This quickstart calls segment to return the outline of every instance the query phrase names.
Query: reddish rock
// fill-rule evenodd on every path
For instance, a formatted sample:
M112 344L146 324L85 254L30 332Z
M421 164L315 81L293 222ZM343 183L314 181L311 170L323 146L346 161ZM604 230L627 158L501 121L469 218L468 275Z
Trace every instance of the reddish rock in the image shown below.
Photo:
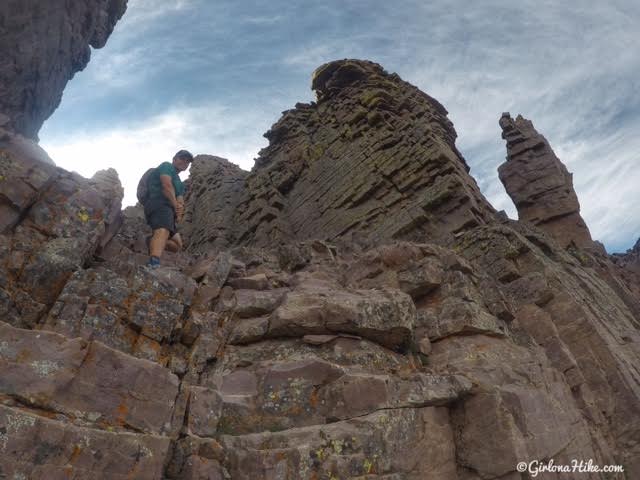
M609 462L625 463L627 470L635 471L639 467L635 459L636 448L631 439L636 437L639 427L632 419L637 417L640 410L640 398L636 393L639 385L629 374L629 367L640 360L637 347L640 343L636 320L626 301L615 293L608 283L611 279L600 277L596 271L583 268L579 259L555 246L536 230L517 222L508 228L492 226L471 233L461 240L465 255L486 272L506 285L512 299L521 305L516 315L517 327L510 335L526 345L532 341L542 345L547 360L561 375L562 383L571 389L572 401L550 402L580 411L589 433L581 433L579 442L589 449L597 451ZM518 364L506 356L495 352L504 366ZM501 378L492 378L491 385L502 385L506 382ZM554 415L561 410L557 406L550 409L549 415ZM530 336L528 341L522 338L520 328ZM430 365L436 349L440 342L436 342L430 357ZM478 358L486 358L483 347L478 354ZM451 371L451 356L447 361L447 372ZM516 288L508 288L514 282L518 284ZM470 351L468 345L460 350ZM603 440L609 436L615 441Z
M269 289L271 285L269 280L264 273L260 273L252 276L232 279L229 281L229 285L236 289L264 290Z
M373 291L303 290L288 293L282 304L270 317L267 337L288 336L303 336L307 334L349 333L370 339L390 348L402 348L407 346L411 330L415 324L415 307L409 296L400 291L386 290Z
M189 408L187 419L187 430L189 434L195 435L201 437L213 437L217 432L217 427L221 413L222 401L218 393L203 387L190 387Z
M124 427L147 433L161 433L168 429L178 387L177 378L156 364L134 358L96 342L88 343L80 339L69 340L62 336L52 333L16 329L0 323L0 392L19 398L26 404L39 408L63 413L73 418L96 424Z
M429 339L426 335L421 337L418 343L418 348L419 352L425 355L429 355L429 352L430 354L432 348L430 339Z
M113 234L108 229L117 222L123 192L114 170L102 172L90 180L37 161L30 157L19 156L9 150L0 150L0 162L3 166L3 172L0 182L0 223L3 227L1 242L9 248L2 253L6 256L0 265L1 289L0 298L5 298L3 315L5 319L18 326L32 326L38 322L44 312L56 299L71 275L90 261L101 244Z
M431 258L427 257L425 260L415 263L409 267L398 272L398 283L401 290L408 294L414 299L420 298L439 287L442 282L443 270L439 262Z
M503 131L502 136L507 141L507 162L499 166L499 177L517 208L520 220L532 223L551 235L563 247L572 244L581 248L593 248L594 244L589 231L580 214L580 206L573 185L572 176L555 154L545 138L536 131L531 121L518 116L514 121L507 112L500 118L500 125Z
M603 438L593 432L591 424L575 406L571 390L550 367L545 358L536 351L517 346L508 341L478 335L465 337L452 337L435 343L429 358L431 365L464 374L476 385L477 392L456 406L452 422L458 426L456 444L460 446L458 453L459 465L483 477L500 476L514 471L514 462L553 457L558 461L568 462L583 455L605 462L603 455L611 455L610 451L601 451L604 446ZM543 391L537 387L542 381L547 386Z
M274 311L282 301L287 291L286 289L281 289L264 291L250 290L243 289L234 291L236 300L235 313L239 318L246 318L259 316L268 314Z
M81 336L88 339L95 338L108 345L134 355L162 363L162 350L174 332L182 326L182 316L194 293L196 283L178 272L160 270L152 272L140 267L126 278L104 267L79 271L71 277L44 322L45 328L70 336Z
M21 410L0 405L0 456L2 460L0 471L5 477L14 479L23 478L43 479L48 478L90 478L98 480L125 480L133 478L144 480L154 480L162 477L164 460L169 452L170 440L166 437L135 434L124 432L110 432L78 427L62 422L56 421Z
M433 407L421 409L409 408L385 411L346 421L326 425L301 428L283 432L235 436L225 435L221 437L222 443L229 453L228 467L231 478L240 480L256 478L273 479L302 479L306 480L333 476L337 478L366 478L371 475L386 478L406 478L412 480L452 480L458 477L454 466L455 448L446 408Z
M214 387L221 375L227 375L236 370L245 370L253 364L256 369L258 364L263 365L267 368L272 365L274 361L286 361L315 359L319 358L327 362L345 367L362 368L367 371L390 374L400 371L411 371L411 361L406 355L400 354L365 339L347 338L341 336L333 341L317 345L308 344L302 339L283 339L265 340L245 345L228 345L224 353L210 372L201 379L202 384Z
M171 459L167 466L165 473L166 478L172 480L221 480L230 478L228 473L220 463L224 457L222 446L215 440L188 436L176 442L173 450Z
M244 344L258 341L265 337L269 329L269 321L268 317L261 317L257 318L245 319L236 321L234 325L228 341L231 344Z
M610 258L587 241L569 174L526 120L502 118L510 159L501 172L526 223L496 215L482 196L455 146L455 132L441 104L371 62L345 60L322 65L312 80L319 102L290 109L266 135L271 143L260 154L253 172L246 173L218 158L199 156L192 167L185 226L190 251L164 255L162 269L146 269L148 229L140 206L120 211L122 191L114 171L103 171L88 180L42 162L41 151L6 128L12 119L0 113L0 166L8 173L0 181L0 315L12 325L0 324L0 477L21 478L313 479L342 478L401 480L519 478L516 462L552 458L556 464L569 464L572 459L592 459L599 465L623 463L627 479L640 476L640 388L635 370L640 361L638 249ZM12 6L15 17L53 11L52 23L69 7L32 9ZM122 5L104 1L96 15L109 22ZM71 16L70 30L99 29L90 13L80 27ZM28 83L10 87L10 93L31 88Z
M312 345L321 345L332 341L340 337L337 335L306 335L302 338L304 342Z

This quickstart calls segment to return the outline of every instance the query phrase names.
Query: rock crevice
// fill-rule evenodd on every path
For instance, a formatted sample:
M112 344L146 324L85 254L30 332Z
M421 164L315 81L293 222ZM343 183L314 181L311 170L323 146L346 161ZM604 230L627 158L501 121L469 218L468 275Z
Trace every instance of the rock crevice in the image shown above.
M517 462L552 458L557 466L591 458L597 465L623 464L625 471L606 478L631 479L640 476L640 333L639 245L624 255L610 256L595 247L581 218L570 175L528 120L501 118L509 159L499 172L524 222L499 217L480 192L455 144L455 131L441 104L371 61L343 60L320 66L312 79L318 102L290 110L265 134L271 142L248 173L217 157L198 155L190 174L185 233L189 238L189 251L163 255L163 267L146 269L148 231L140 206L121 210L122 189L114 170L102 171L89 180L50 165L4 130L0 138L0 478L176 479L265 479L470 480L519 477ZM33 15L34 28L68 19L77 55L72 70L84 65L87 41L100 46L124 8L124 1L66 2L63 7L12 3L17 17ZM63 88L46 93L12 78L9 99L32 94L36 106L12 117L25 134L36 132L41 116ZM29 59L48 52L36 43ZM52 79L67 82L69 70ZM0 7L0 21L7 21L6 7Z

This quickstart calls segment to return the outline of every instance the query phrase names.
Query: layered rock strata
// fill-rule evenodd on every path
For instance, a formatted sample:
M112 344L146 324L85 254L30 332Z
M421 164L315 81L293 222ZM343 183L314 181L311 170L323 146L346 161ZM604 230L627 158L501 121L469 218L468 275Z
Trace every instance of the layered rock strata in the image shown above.
M189 240L190 252L205 252L211 248L223 248L233 244L237 236L237 226L233 220L240 202L245 192L247 172L223 158L206 155L197 155L192 163L187 188L187 196L184 227L183 231L185 238Z
M609 258L612 262L599 262L596 266L601 276L606 279L611 286L626 303L635 314L637 320L636 324L640 329L640 238L634 246L624 254L613 254Z
M613 258L615 262L630 273L640 277L640 238L636 243L633 248L629 249L625 254L614 254Z
M590 248L595 246L588 229L580 214L580 205L573 186L572 175L557 157L545 138L534 129L532 122L519 115L514 121L508 113L504 113L499 122L502 129L502 137L507 142L507 161L499 167L499 177L517 209L520 220L532 223L548 233L564 246L573 245L582 248Z
M322 241L292 243L277 249L242 248L209 252L201 257L166 256L166 266L151 272L137 265L146 261L142 220L131 208L98 260L90 258L70 276L41 312L26 323L22 317L2 315L14 325L3 324L0 331L1 454L3 474L44 478L45 472L100 478L238 479L261 478L287 479L338 478L475 479L514 476L517 461L545 458L568 464L573 459L593 459L598 465L622 463L632 475L637 470L638 384L633 365L638 364L638 332L628 308L597 274L536 230L516 222L477 227L460 236L451 249L430 244L392 243L365 250L341 249ZM61 251L50 271L63 268L75 252ZM21 295L43 300L37 285L27 284ZM15 245L2 263L3 276L9 277ZM1 238L12 240L19 232L20 224Z
M88 180L40 161L32 150L0 147L0 478L178 479L250 479L473 480L522 478L517 463L551 459L558 465L591 460L596 465L622 464L625 472L587 473L584 478L632 479L640 476L640 346L636 249L613 259L598 251L565 246L562 228L546 234L532 223L499 220L479 192L453 142L456 136L439 103L370 62L342 61L323 65L313 77L319 103L290 110L269 132L270 143L249 175L216 157L200 156L193 166L185 233L191 237L190 253L164 254L161 269L145 269L148 230L139 207L119 211L122 191L115 171L103 171ZM551 472L543 478L568 478Z
M126 10L126 0L74 0L62 2L45 2L37 0L7 1L0 3L0 30L2 34L0 45L0 112L8 117L9 123L4 127L28 138L37 138L37 134L43 123L59 105L64 87L75 73L85 68L90 58L90 47L99 48L104 46L116 23Z
M344 60L323 65L314 74L312 86L318 97L317 103L297 104L295 109L284 112L283 116L265 135L271 144L262 150L251 173L245 177L228 165L209 161L208 166L196 164L199 179L210 175L219 179L207 187L203 185L189 196L189 204L201 206L205 199L223 197L223 205L236 205L234 214L225 220L218 217L201 218L190 239L190 250L201 251L213 246L246 245L266 246L284 242L316 238L334 241L343 239L372 244L383 240L402 239L428 240L446 244L456 232L491 221L494 212L468 173L468 166L455 146L456 134L444 108L435 100L393 74L389 74L375 63L356 60ZM218 182L236 186L222 194ZM215 234L222 230L226 233L222 238Z
M27 326L37 321L56 299L73 273L86 264L101 244L106 244L115 233L119 221L122 196L123 192L114 170L100 172L90 181L76 174L23 157L18 157L4 150L0 150L0 257L3 267L0 277L0 300L3 304L3 319L18 326Z

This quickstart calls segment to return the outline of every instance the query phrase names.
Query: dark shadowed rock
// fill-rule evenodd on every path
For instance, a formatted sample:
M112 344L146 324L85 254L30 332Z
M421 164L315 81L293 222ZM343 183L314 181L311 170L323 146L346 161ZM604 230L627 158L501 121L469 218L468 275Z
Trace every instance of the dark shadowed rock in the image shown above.
M329 239L360 237L371 243L406 238L447 242L454 233L491 220L494 212L468 173L468 166L455 145L456 134L444 108L435 100L375 63L357 60L343 60L324 65L315 72L312 85L318 96L318 103L296 105L295 109L284 112L283 117L265 134L270 143L260 154L251 173L247 174L220 159L202 156L194 166L187 210L192 212L190 249L218 248L236 244L266 246L276 243L314 238Z
M115 25L126 9L127 0L73 0L65 2L44 2L37 0L27 0L18 2L3 2L0 6L0 28L3 32L3 39L0 43L0 57L4 59L0 69L0 112L10 119L6 127L29 138L36 138L41 125L59 105L64 87L75 73L85 68L90 58L91 47L100 48L104 46Z
M248 172L222 158L206 155L197 155L194 160L190 169L190 174L186 199L185 224L183 233L188 242L190 251L197 252L205 252L212 247L223 248L235 243L237 226L231 220L244 193L245 182Z
M614 266L600 263L600 272L601 274L635 314L636 318L640 318L640 238L636 243L633 248L628 250L625 254L613 254L610 258Z

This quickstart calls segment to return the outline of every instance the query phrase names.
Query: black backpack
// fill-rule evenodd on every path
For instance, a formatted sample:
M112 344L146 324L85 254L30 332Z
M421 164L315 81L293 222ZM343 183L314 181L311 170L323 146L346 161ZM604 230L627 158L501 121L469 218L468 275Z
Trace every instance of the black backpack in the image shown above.
M144 205L148 198L149 191L148 187L148 183L151 175L155 170L155 168L149 168L143 175L139 181L137 188L137 198L141 205Z

